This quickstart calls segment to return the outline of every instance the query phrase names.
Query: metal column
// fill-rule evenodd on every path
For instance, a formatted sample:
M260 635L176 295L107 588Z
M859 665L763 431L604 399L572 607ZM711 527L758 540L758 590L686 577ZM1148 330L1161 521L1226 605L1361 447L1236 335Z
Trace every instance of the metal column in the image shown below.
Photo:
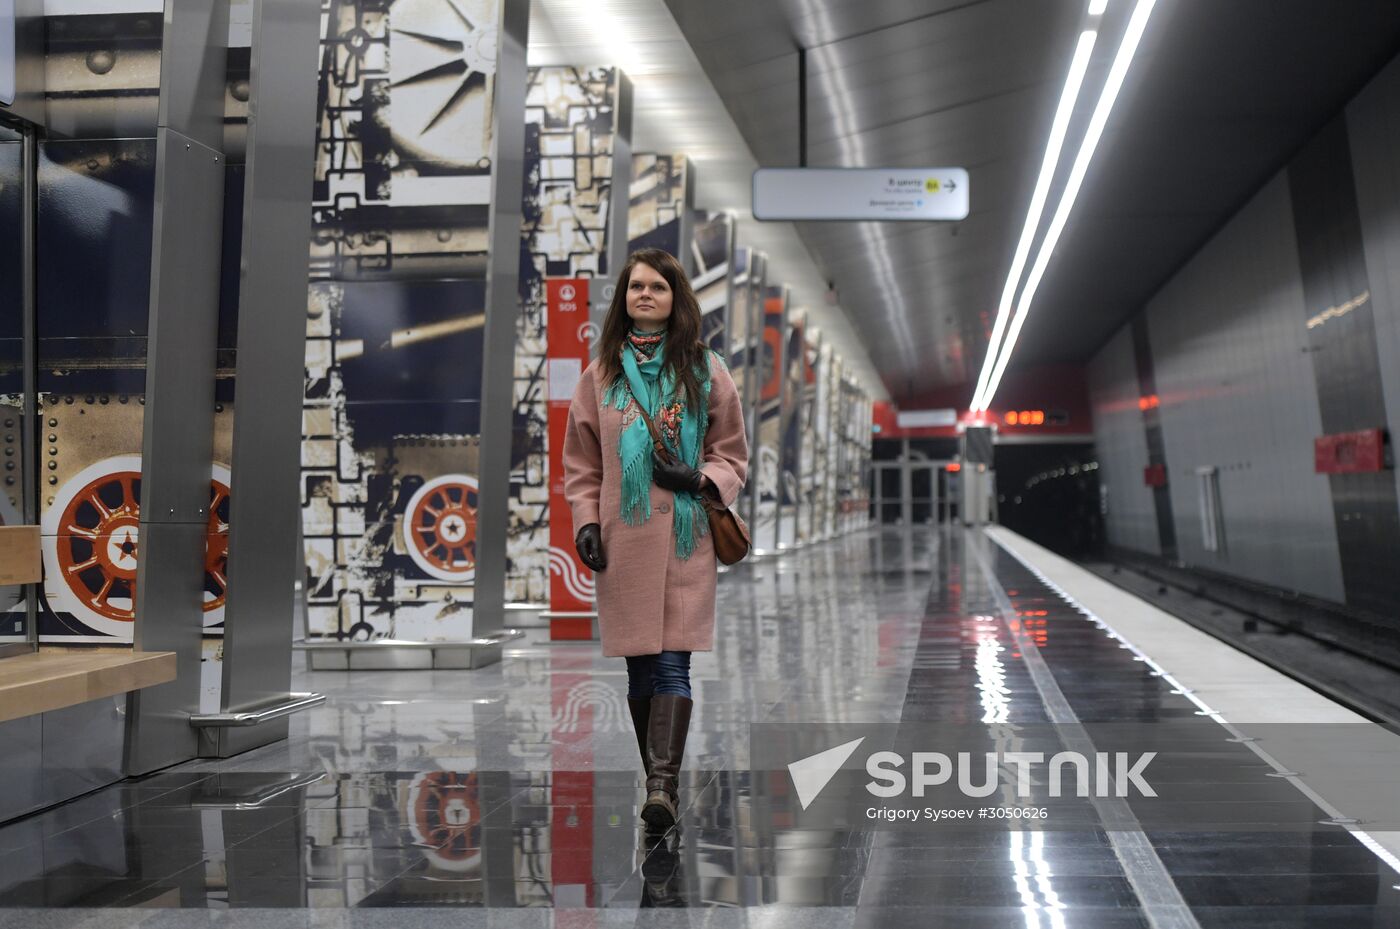
M483 336L481 434L486 440L481 443L479 463L478 545L473 608L473 635L477 637L501 631L504 626L507 539L514 398L514 365L519 313L519 280L524 148L524 121L529 0L502 0L492 133L492 207L489 220L489 250L486 291L487 313ZM499 659L500 648L495 646L489 658Z
M38 156L36 130L27 126L23 133L21 163L21 188L22 334L21 462L19 479L22 483L23 520L28 526L39 523L37 485L39 447L37 429L36 355L37 201L37 170ZM38 584L27 585L25 598L27 651L38 648L38 600L41 588Z
M901 519L901 524L906 527L912 526L912 498L913 494L912 483L911 454L909 438L903 438L901 442L900 465Z
M746 375L744 404L748 419L749 443L749 473L744 495L743 517L752 531L756 529L759 492L758 468L759 458L758 454L761 414L760 406L761 384L757 382L761 372L756 361L762 357L764 316L763 303L764 278L766 273L766 255L753 249L749 250L746 308L749 314L748 335L751 347L746 357L749 369Z
M222 691L223 711L251 710L287 700L290 683L300 501L299 480L307 289L320 12L319 5L301 0L253 0L250 82L237 349L238 377L232 445L227 594ZM286 716L263 725L222 729L217 753L228 755L286 737Z
M994 434L990 427L968 427L961 438L962 468L960 474L961 497L959 509L961 520L965 526L982 525L992 519L990 500L995 484L995 473L992 469L994 460Z
M617 68L612 150L612 165L607 208L607 239L602 279L589 288L590 321L601 334L613 294L615 281L629 254L628 221L629 217L634 93L631 79Z
M787 349L789 338L789 295L786 285L782 285L780 296L780 306L778 352L775 364L779 385L778 396L779 408L776 446L777 466L777 482L773 489L774 497L773 541L772 554L782 551L781 536L783 517L783 450L789 418L792 413L788 396ZM766 304L766 297L761 296L762 303ZM766 318L766 305L762 311Z
M607 278L615 281L629 254L629 221L633 118L633 84L627 74L619 69L617 73L617 82L613 137L613 169L609 194L608 237L606 261ZM604 319L598 318L596 322L601 333Z
M883 480L883 471L886 469L880 465L876 465L874 471L875 475L874 486L874 490L875 510L878 523L884 523Z
M687 158L683 158L684 188L678 220L678 257L687 275L693 277L695 273L694 243L696 174L693 163ZM733 223L730 227L732 240Z
M736 230L737 222L733 216L729 214L727 225L727 244L724 252L727 257L726 268L724 318L724 343L722 347L726 364L733 358L735 352L733 319L734 309L736 246ZM690 259L690 265L694 264L694 246L692 229L690 240L686 250ZM687 175L687 185L693 185L693 173Z
M124 772L137 775L193 757L197 737L187 721L199 705L205 548L212 453L216 336L219 301L224 174L223 115L228 19L228 0L168 0L162 45L143 446L134 648L177 653L177 680L129 694Z

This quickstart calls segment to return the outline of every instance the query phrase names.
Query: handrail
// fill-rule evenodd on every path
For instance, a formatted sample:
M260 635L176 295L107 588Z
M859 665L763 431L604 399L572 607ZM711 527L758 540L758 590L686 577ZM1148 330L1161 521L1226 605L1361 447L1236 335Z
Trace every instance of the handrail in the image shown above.
M190 725L196 727L238 727L253 726L322 704L326 701L325 695L318 693L293 693L288 695L288 699L260 710L251 711L205 714L193 714L189 717Z
M389 638L352 641L325 639L314 641L298 640L293 643L294 648L300 650L309 650L386 647L429 649L479 648L503 644L504 642L523 637L524 633L519 629L508 628L481 636L460 640L434 641L390 639Z
M289 780L280 781L260 791L247 794L235 795L222 799L204 797L198 793L189 801L190 808L197 809L224 810L247 810L260 808L265 804L292 790L307 787L327 778L327 771L294 777Z

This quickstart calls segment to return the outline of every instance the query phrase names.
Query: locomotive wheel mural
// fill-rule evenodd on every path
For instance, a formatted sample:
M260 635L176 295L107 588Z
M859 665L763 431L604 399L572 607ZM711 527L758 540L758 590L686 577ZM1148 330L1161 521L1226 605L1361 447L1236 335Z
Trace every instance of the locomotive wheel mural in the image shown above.
M226 598L230 492L228 468L216 463L213 468L206 539L205 563L204 620L203 624L205 628L221 624L223 620L223 609Z
M139 519L140 471L118 471L97 477L78 489L65 506L58 527L61 534L59 544L62 579L84 604L106 618L129 622L134 619Z
M459 474L441 476L428 481L411 497L405 510L403 531L406 550L415 564L429 576L440 580L466 582L474 580L476 556L476 527L478 504L478 484L474 478Z
M130 640L135 612L140 520L141 460L137 454L104 459L83 469L60 488L43 519L46 598L55 611L66 612L96 632ZM226 466L214 464L211 482L208 530L206 541L203 627L222 624L226 591L229 473Z
M479 867L481 854L480 843L481 821L476 774L440 771L419 774L410 786L408 802L411 811L410 828L415 842L422 846L424 855L440 868L455 872L467 872Z

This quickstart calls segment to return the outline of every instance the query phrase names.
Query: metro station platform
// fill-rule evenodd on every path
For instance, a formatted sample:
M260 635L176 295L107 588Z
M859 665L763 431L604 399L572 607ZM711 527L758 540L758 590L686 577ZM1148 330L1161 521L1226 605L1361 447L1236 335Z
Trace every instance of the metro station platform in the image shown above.
M1353 713L1004 529L873 530L736 568L721 577L717 652L694 656L696 714L687 751L682 826L659 841L643 841L636 826L640 783L621 660L600 658L596 644L553 645L535 636L496 666L472 672L296 672L296 686L329 694L326 704L293 719L290 740L223 761L190 763L97 792L0 829L0 926L423 926L1010 927L1372 927L1400 925L1400 832L1364 831L1376 815L1289 772L1245 741L1253 724L1342 725L1365 722ZM796 797L779 778L751 770L750 723L921 723L950 721L1063 726L1170 721L1217 745L1233 775L1213 787L1199 821L1230 819L1229 810L1294 824L1279 830L1108 827L939 831L805 828ZM1383 782L1399 738L1377 728L1373 750L1348 764L1355 783Z

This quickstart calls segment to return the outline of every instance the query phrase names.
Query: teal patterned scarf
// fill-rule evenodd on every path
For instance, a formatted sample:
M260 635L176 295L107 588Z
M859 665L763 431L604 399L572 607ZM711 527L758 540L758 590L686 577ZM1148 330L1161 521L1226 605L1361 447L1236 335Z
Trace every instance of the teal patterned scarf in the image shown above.
M695 371L701 379L702 401L698 415L677 397L678 387L672 371L664 368L665 341L664 335L653 356L640 358L630 346L624 345L621 351L622 377L615 379L605 392L603 401L621 412L633 398L643 407L661 432L667 448L677 459L695 467L699 466L701 446L707 427L710 382L708 369ZM626 525L641 525L651 517L650 492L653 475L653 448L651 434L642 418L638 415L620 434L619 451L622 467L621 517ZM693 553L697 538L708 532L708 520L699 496L686 492L675 493L673 526L677 556L684 560ZM679 427L673 430L662 424L677 421Z

